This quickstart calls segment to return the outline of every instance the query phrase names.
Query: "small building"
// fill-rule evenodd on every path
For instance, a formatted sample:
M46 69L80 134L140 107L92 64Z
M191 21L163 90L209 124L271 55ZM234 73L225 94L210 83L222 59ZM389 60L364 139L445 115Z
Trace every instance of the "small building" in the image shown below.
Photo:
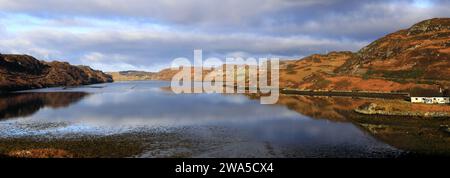
M412 90L410 94L411 102L414 103L437 104L450 104L450 93L448 90L438 89L440 90L424 89L414 89L416 90Z

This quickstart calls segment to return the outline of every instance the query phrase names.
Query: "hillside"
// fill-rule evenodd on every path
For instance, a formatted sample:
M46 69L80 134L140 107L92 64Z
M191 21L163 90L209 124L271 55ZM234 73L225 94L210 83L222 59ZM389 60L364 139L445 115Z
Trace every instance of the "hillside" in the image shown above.
M280 80L285 81L284 86L292 88L323 90L354 90L377 91L406 91L414 87L431 88L435 88L439 85L448 88L450 81L450 18L438 18L424 21L414 25L410 28L393 33L373 42L356 53L342 52L335 52L325 55L314 55L294 62L290 62L291 67L282 72Z
M356 57L350 60L338 69L339 72L345 74L352 74L361 76L390 78L411 79L449 80L450 74L450 18L442 18L440 19L433 19L424 21L414 25L408 29L399 31L388 35L370 44L356 53Z
M25 55L10 55L0 54L0 91L10 91L50 87L63 86L71 86L93 84L97 83L112 82L112 77L100 71L94 70L87 66L73 66L66 62L60 62L56 61L50 62L40 61L31 56Z
M348 60L355 55L351 52L332 52L325 55L321 55L317 54L306 57L300 60L287 61L281 62L280 80L280 84L282 87L293 88L297 88L320 89L325 88L330 83L324 79L327 76L331 76L335 75L334 71L341 66Z

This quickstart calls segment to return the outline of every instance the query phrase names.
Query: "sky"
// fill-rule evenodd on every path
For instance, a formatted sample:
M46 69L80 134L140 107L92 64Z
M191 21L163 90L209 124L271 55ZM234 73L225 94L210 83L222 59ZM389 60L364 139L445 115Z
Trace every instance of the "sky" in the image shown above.
M78 65L88 65L96 69L107 71L138 70L156 71L168 67L174 58L183 57L192 59L194 49L202 49L204 58L215 57L225 60L226 57L278 57L284 59L296 59L316 53L322 54L332 51L356 51L373 41L385 35L410 26L420 21L437 17L450 17L450 0L311 0L0 0L0 53L28 54L42 60L50 61L55 60L66 61Z

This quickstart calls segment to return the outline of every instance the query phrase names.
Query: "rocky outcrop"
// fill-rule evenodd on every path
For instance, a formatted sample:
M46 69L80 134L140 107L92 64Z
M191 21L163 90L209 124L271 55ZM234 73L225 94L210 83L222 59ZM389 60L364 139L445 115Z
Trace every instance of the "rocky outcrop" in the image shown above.
M113 80L111 76L100 71L91 69L90 67L84 66L73 66L66 62L60 62L56 61L50 62L40 61L29 55L4 55L0 54L0 92L10 91L50 87L65 86L72 86L94 84L99 83L112 82Z

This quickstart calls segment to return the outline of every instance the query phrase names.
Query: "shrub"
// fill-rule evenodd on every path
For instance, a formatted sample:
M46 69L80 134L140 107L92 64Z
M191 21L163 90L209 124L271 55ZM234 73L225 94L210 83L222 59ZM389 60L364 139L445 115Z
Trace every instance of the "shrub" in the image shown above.
M412 69L414 70L400 71L380 71L383 73L383 77L390 78L417 78L421 77L424 73L424 70L422 69Z
M319 88L326 88L331 82L331 81L324 79L320 80L318 80L315 84L316 87Z
M296 65L294 64L288 64L287 67L287 74L296 74L297 72L295 70Z
M336 87L340 88L344 88L347 87L351 85L351 84L352 83L347 80L341 80L336 83Z

